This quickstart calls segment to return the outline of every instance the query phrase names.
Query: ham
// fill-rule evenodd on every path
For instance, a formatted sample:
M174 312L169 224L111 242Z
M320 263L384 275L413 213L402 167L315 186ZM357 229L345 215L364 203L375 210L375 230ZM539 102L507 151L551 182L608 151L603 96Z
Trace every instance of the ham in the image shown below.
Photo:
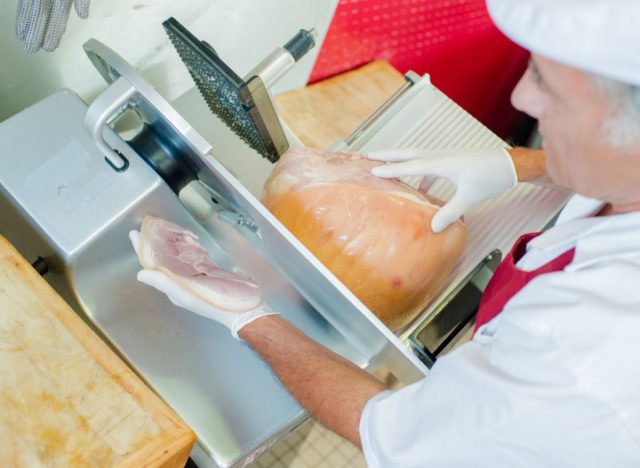
M262 302L258 284L250 278L219 268L214 264L205 248L198 241L198 237L190 231L178 225L156 217L147 215L143 218L138 247L139 261L144 268L159 270L167 275L182 287L218 309L225 311L240 312L252 310L259 306Z
M289 151L279 160L265 184L262 198L265 206L340 280L373 312L390 328L395 331L404 327L420 313L440 290L460 258L466 239L466 228L462 221L455 222L439 235L430 230L431 219L442 203L412 188L398 180L376 178L370 172L371 168L382 164L355 153L329 153L318 149L298 148Z

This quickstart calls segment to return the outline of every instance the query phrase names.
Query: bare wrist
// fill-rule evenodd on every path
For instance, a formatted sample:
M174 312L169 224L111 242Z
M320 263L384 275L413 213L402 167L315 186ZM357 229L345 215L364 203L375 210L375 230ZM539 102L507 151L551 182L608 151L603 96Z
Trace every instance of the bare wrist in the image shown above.
M278 315L265 315L259 317L243 326L238 332L240 338L245 341L250 342L255 338L259 336L264 336L266 331L282 325L283 319Z
M516 171L518 182L532 182L542 180L546 177L546 156L544 151L521 147L518 147L507 150L512 159L512 161Z

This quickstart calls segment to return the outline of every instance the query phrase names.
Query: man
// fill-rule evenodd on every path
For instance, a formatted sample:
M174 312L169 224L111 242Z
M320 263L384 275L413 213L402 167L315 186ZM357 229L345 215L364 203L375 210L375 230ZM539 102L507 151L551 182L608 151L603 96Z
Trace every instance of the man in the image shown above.
M283 319L266 311L232 317L230 327L268 362L285 387L316 419L362 448L370 467L467 466L640 466L640 342L640 88L640 3L635 0L488 0L494 21L508 36L532 51L531 64L512 95L514 105L538 119L546 155L525 150L425 153L414 151L376 154L376 158L400 160L410 156L413 160L375 169L378 176L392 177L414 174L446 176L459 186L455 197L433 221L433 229L440 232L468 208L524 180L544 179L545 173L551 183L576 193L555 226L541 235L525 236L502 264L487 289L478 316L478 327L473 339L439 360L425 379L398 391L389 391L374 378L307 338ZM187 294L151 281L145 281L172 296Z

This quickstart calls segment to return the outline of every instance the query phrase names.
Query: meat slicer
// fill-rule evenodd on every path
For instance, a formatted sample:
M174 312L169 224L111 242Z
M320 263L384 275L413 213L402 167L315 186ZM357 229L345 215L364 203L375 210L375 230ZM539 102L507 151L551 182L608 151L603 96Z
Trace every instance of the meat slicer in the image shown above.
M139 266L126 234L139 226L145 213L169 219L194 231L220 267L248 274L259 282L266 303L313 338L365 369L385 368L407 385L425 376L438 355L448 349L471 323L480 295L499 257L522 232L542 229L564 205L566 194L526 184L471 210L465 217L470 236L462 260L437 298L404 330L394 335L267 211L258 199L272 162L288 146L301 144L279 118L268 91L276 76L286 72L288 58L274 54L243 81L228 73L223 78L234 84L231 96L215 92L207 97L209 108L195 89L170 105L124 59L95 39L84 44L87 54L110 86L88 106L70 90L58 92L0 124L0 203L2 232L26 257L46 263L46 278L131 367L177 411L199 436L192 457L200 467L244 466L297 428L308 417L255 354L216 323L173 306L162 295L134 280ZM409 72L404 86L347 139L334 147L354 151L401 147L500 147L506 144L434 87L428 79ZM210 112L217 105L228 110L232 100L238 112L250 114L239 129L230 129ZM140 119L140 129L128 140L115 130L118 119L132 110ZM430 193L446 201L455 190L447 181L439 180L430 187ZM214 63L215 50L182 31L182 38L201 51ZM247 130L253 137L236 136Z

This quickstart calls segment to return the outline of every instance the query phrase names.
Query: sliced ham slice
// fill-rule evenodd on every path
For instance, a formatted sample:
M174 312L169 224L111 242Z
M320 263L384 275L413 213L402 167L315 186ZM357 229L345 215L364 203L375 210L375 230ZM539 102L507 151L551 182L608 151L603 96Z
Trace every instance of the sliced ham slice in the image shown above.
M440 290L460 258L466 240L466 228L461 221L457 221L440 234L434 234L430 228L431 219L441 205L441 201L430 198L397 180L376 178L370 172L371 168L381 164L357 154L343 153L331 153L311 148L291 149L279 160L264 187L263 202L270 211L373 312L394 331L406 326Z
M253 310L262 303L258 284L251 279L222 269L216 266L205 249L198 241L198 237L193 233L178 225L154 216L147 215L143 220L138 248L138 255L140 262L144 268L159 270L166 274L182 287L220 310L238 312Z

